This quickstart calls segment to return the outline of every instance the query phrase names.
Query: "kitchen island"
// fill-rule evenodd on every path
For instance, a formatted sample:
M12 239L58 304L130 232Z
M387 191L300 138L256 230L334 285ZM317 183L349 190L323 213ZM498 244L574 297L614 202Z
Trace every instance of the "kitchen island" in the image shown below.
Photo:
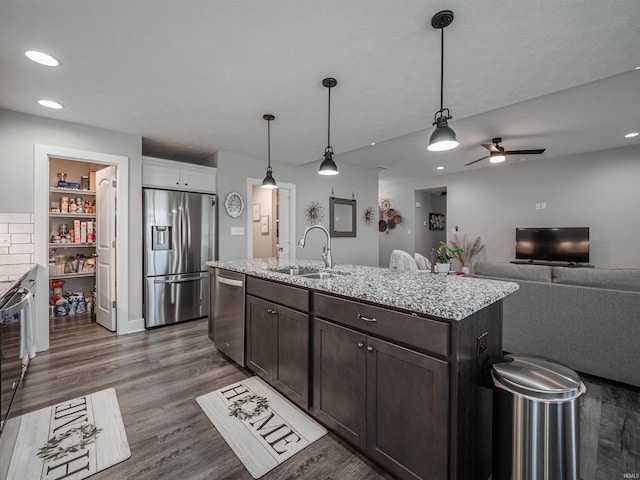
M318 262L304 261L290 262L274 259L209 262L212 274L216 268L245 274L246 365L318 420L399 478L414 479L487 479L491 472L491 390L483 386L483 364L488 358L502 354L502 298L518 289L517 283L484 280L462 276L425 273L407 273L365 266L338 265L329 271ZM305 269L287 269L294 266Z

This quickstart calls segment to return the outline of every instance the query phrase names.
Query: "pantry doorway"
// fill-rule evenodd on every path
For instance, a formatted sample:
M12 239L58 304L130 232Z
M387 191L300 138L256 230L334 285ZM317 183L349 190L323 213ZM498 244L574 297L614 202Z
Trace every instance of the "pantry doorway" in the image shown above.
M128 280L124 266L128 258L126 236L128 220L128 182L125 175L128 170L128 158L119 156L48 146L36 145L35 194L34 202L35 248L36 263L45 267L42 273L38 272L38 292L49 292L50 280L64 281L63 287L46 295L36 295L36 331L38 350L48 349L49 319L55 321L60 316L94 314L93 319L110 331L126 334L127 321L118 322L119 304L128 305ZM60 304L52 307L51 293ZM63 196L67 198L63 213ZM71 206L71 198L75 198L75 206ZM69 233L73 226L73 238Z

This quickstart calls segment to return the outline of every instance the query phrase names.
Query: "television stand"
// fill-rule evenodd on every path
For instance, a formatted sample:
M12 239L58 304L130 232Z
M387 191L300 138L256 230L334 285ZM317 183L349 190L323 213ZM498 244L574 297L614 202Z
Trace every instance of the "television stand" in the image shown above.
M528 265L556 266L558 267L581 268L593 268L596 267L592 264L585 263L567 262L552 261L534 260L514 260L509 263L515 264Z

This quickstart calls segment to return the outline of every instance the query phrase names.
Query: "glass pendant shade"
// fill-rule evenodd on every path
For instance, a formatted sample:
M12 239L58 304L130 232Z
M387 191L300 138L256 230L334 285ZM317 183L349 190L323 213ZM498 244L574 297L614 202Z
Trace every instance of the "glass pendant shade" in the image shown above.
M339 174L338 168L332 157L332 153L328 148L325 152L325 157L323 161L320 166L318 173L322 175L335 175Z

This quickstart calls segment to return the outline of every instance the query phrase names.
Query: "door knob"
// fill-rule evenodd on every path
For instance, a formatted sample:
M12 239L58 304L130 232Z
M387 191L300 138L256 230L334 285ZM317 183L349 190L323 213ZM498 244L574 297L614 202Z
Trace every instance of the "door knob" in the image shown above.
M363 348L364 346L365 345L361 342L358 342L357 345L358 348Z
M371 352L374 350L374 347L370 346L368 346L367 349L370 353Z

